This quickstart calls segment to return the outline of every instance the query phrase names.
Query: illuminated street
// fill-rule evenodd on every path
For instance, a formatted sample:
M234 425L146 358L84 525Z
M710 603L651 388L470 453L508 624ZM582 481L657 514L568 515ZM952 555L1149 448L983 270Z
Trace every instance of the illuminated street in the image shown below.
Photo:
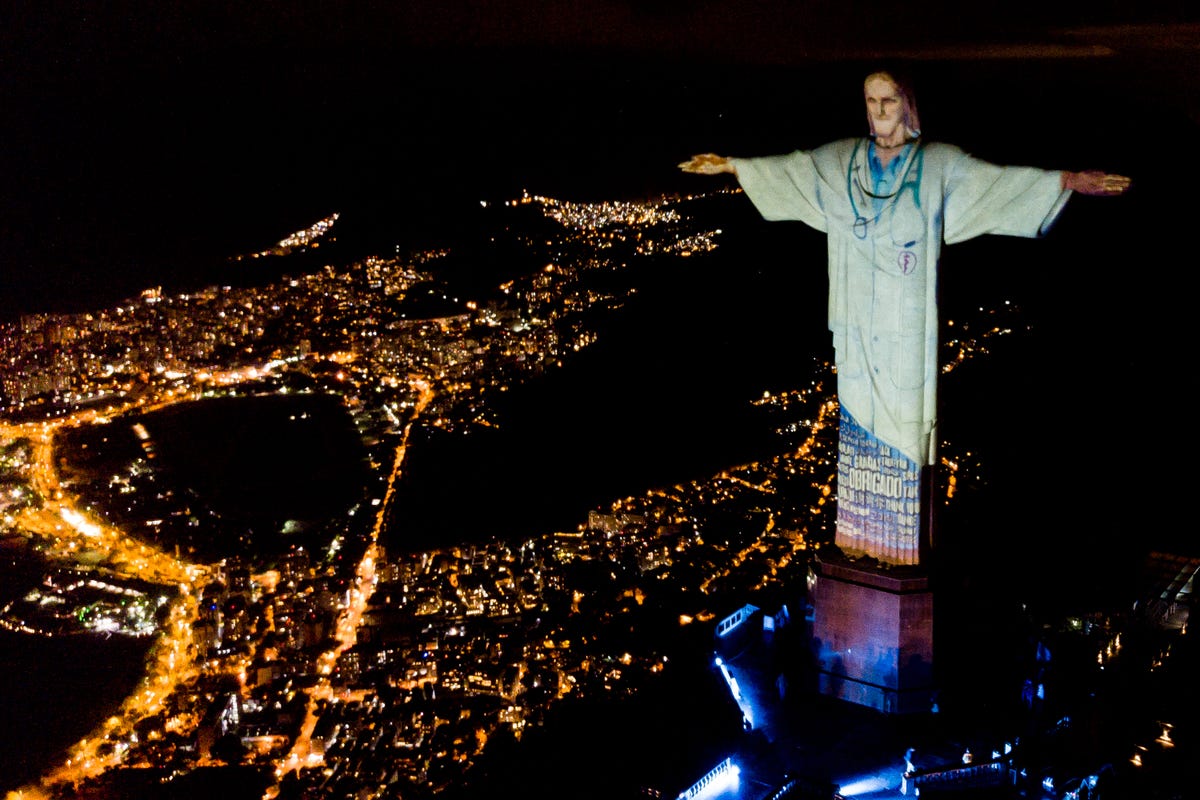
M275 769L276 778L282 778L287 772L303 767L314 767L321 764L321 755L312 753L311 737L317 722L316 700L328 699L334 695L328 678L341 654L356 643L356 632L368 603L376 587L375 562L379 537L393 493L396 480L400 477L413 422L428 406L434 395L428 384L422 380L413 380L413 387L419 394L412 411L412 416L404 428L388 480L387 490L377 512L371 535L371 541L356 571L356 578L348 606L338 619L335 648L324 653L317 659L317 671L322 680L309 690L309 697L300 731L291 748L279 761ZM267 790L266 798L276 797L279 788L275 786Z
M96 423L95 412L85 412L75 417L58 420L55 424L39 423L4 427L0 435L11 440L25 435L36 443L31 474L35 488L46 500L41 508L20 510L14 517L14 524L47 542L50 555L66 559L81 551L102 551L118 573L158 583L176 593L167 622L159 629L153 660L146 664L146 674L137 691L123 702L120 713L108 719L102 727L73 747L65 763L45 776L43 786L78 782L120 763L139 720L158 713L174 688L195 678L197 670L193 654L191 626L196 617L195 593L206 583L208 572L203 566L183 563L140 542L130 539L114 528L95 523L66 502L56 480L52 441L56 429L64 425ZM16 792L15 797L34 796L38 789Z

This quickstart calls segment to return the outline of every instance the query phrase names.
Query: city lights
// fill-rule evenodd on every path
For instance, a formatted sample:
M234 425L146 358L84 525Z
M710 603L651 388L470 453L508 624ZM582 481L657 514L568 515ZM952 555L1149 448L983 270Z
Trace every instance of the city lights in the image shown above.
M538 237L512 232L530 267L476 298L441 284L434 268L450 250L367 258L252 289L215 287L175 296L159 291L89 315L32 314L0 345L9 367L1 376L15 422L0 425L0 449L16 482L0 499L6 530L28 538L56 564L44 574L55 579L0 609L0 626L25 635L155 636L136 690L21 798L94 779L119 768L189 770L235 763L255 765L274 777L270 798L289 780L309 793L367 772L435 792L463 780L502 730L518 737L544 724L557 702L620 699L674 680L677 660L652 641L629 635L638 621L661 611L680 634L738 634L753 605L729 617L729 600L805 584L807 557L832 539L838 405L829 362L813 358L793 388L748 391L745 404L764 417L778 454L599 502L575 528L410 552L387 552L381 539L402 480L412 433L467 436L504 429L498 400L528 380L559 370L604 338L603 320L639 298L622 276L637 259L696 258L718 246L721 230L703 230L687 214L694 197L642 203L573 203L527 194L506 204L484 204L487 213L541 214ZM185 544L176 551L170 532L209 536L208 520L167 503L115 525L114 516L156 492L161 448L150 413L203 399L285 395L290 399L311 391L334 395L368 448L370 486L320 542L260 563L249 546L215 563L194 563ZM127 466L108 470L89 496L59 473L66 433L91 426L130 433L138 454ZM1002 320L987 309L955 326L947 370L985 353L987 342L1021 329L1007 306ZM749 672L719 657L714 663L748 730L764 730L770 720ZM679 797L733 797L743 784L738 764L727 758ZM977 457L945 446L949 502L979 472ZM335 215L257 255L315 246L339 218ZM1101 666L1122 651L1117 633L1095 655ZM1154 752L1174 746L1176 732L1164 722ZM356 796L378 798L388 784L362 783ZM842 787L845 797L882 788L865 782ZM315 423L301 411L287 420L296 429ZM289 522L282 535L300 540L300 520Z

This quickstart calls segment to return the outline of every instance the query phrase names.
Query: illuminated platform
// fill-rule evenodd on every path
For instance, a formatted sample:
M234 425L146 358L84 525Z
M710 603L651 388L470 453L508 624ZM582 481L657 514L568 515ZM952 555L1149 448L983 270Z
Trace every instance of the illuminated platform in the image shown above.
M863 566L839 557L823 557L815 564L813 647L818 659L818 688L821 693L887 713L909 714L929 711L933 698L933 621L934 603L927 573L919 567L884 568Z

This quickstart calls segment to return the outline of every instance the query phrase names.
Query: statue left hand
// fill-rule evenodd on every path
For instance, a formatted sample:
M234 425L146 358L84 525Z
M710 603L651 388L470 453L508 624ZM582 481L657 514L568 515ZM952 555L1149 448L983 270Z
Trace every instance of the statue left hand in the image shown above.
M1093 170L1080 172L1064 172L1063 187L1086 195L1099 196L1115 196L1123 194L1131 186L1131 179L1125 176L1109 174L1100 171Z
M711 175L726 173L736 175L736 170L728 158L711 153L706 153L693 156L690 160L681 163L677 166L683 171L696 174Z

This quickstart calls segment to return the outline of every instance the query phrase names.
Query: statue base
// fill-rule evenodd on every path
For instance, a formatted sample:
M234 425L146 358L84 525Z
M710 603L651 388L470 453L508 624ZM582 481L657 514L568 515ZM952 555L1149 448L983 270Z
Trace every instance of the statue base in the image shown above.
M928 713L934 700L933 665L933 597L927 572L919 566L885 568L858 564L839 555L821 555L815 563L816 577L813 598L814 613L812 635L818 666L818 687L821 693L891 714Z

